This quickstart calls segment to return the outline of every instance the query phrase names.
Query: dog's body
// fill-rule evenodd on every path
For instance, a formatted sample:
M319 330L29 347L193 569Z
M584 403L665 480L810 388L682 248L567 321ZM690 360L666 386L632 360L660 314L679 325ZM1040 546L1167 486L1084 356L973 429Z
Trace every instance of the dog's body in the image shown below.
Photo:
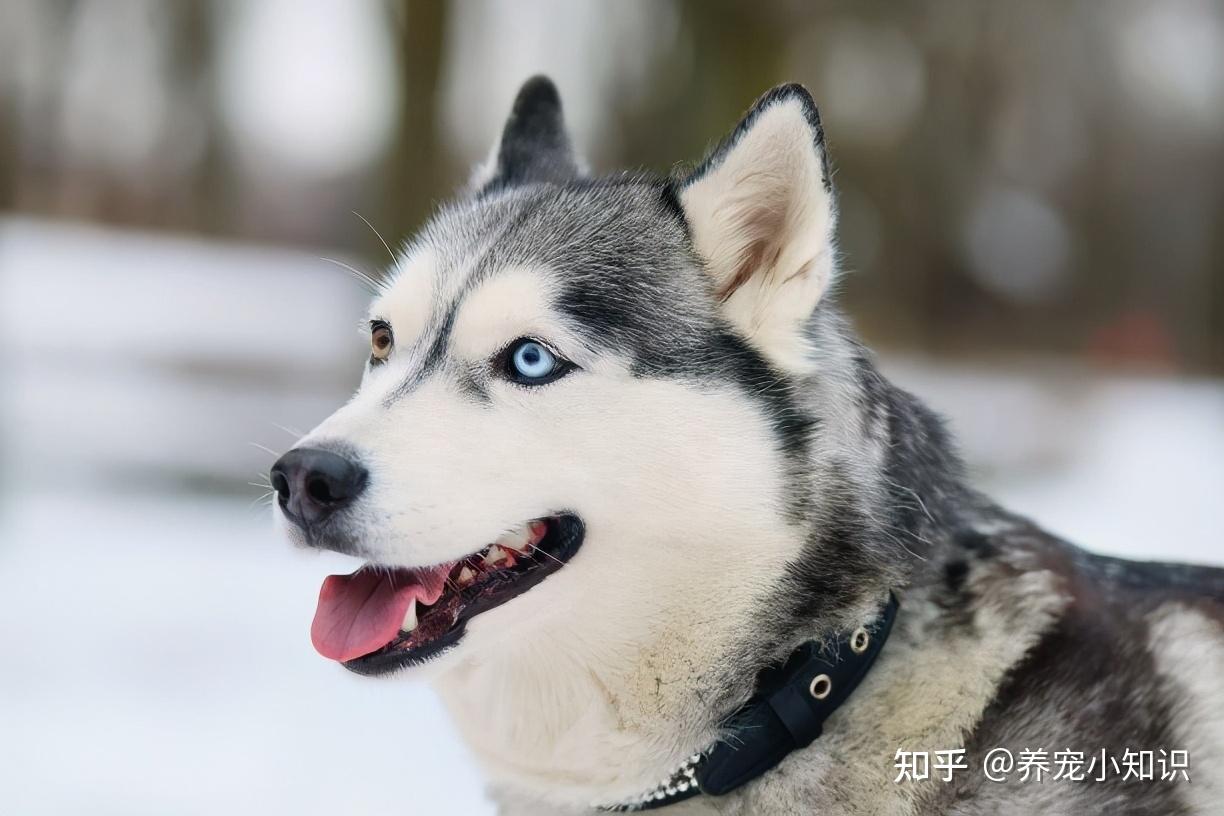
M375 353L359 394L298 446L337 452L361 466L323 508L298 504L312 474L285 469L277 488L298 540L363 556L416 579L429 564L454 564L527 519L569 514L585 533L564 555L574 560L505 606L463 618L442 638L404 630L380 651L319 635L320 651L362 671L432 656L426 668L483 768L505 814L588 813L632 799L692 754L718 742L724 719L752 695L758 673L810 639L827 639L873 619L891 590L902 605L880 659L816 741L736 791L669 804L665 814L1219 813L1224 802L1215 762L1224 760L1224 570L1130 562L1090 555L1003 511L967 487L940 422L915 399L884 381L827 296L834 274L834 206L820 123L806 91L790 85L767 94L705 163L680 179L584 177L571 152L552 85L539 79L524 87L495 155L466 196L441 212L405 252L371 311ZM1191 782L1125 779L1111 768L1105 781L987 781L982 760L994 748L1081 752L1119 760L1126 751L1189 751ZM967 767L951 779L898 780L897 753L960 749Z

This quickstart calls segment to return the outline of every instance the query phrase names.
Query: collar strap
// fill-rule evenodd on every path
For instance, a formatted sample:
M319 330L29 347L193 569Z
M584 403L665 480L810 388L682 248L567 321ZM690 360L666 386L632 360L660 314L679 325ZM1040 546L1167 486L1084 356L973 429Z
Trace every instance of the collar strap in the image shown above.
M888 636L899 605L892 593L877 622L837 637L830 649L823 641L808 641L795 650L783 665L762 671L755 695L722 723L723 738L706 750L693 755L655 788L629 801L600 809L619 812L651 810L703 794L721 797L769 771L793 751L805 747L821 735L824 721L847 699L871 667Z

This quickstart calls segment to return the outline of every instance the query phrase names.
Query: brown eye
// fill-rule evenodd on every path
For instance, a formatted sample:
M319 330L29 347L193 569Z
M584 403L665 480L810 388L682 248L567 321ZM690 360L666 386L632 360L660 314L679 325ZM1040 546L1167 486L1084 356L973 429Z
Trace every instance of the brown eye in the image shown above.
M377 322L372 325L371 332L371 344L372 356L375 361L383 361L390 355L394 343L391 328L387 323Z

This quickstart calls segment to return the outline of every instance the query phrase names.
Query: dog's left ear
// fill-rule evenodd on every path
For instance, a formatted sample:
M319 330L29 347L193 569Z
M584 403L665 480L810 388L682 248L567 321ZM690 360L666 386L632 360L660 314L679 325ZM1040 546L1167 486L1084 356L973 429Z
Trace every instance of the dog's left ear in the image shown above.
M519 90L501 136L488 162L477 170L470 186L480 193L531 183L562 183L581 176L581 171L564 124L561 102L557 88L549 78L539 75L528 80Z
M816 107L807 91L799 85L784 85L766 93L708 159L680 183L680 199L697 250L712 277L727 318L768 357L785 368L802 368L807 360L803 325L831 283L835 264L834 234L835 210L822 129Z

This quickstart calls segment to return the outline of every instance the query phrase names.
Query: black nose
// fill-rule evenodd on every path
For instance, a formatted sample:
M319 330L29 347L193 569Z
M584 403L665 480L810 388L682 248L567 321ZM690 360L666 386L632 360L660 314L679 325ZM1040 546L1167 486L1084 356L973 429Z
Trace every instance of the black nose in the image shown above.
M318 524L335 512L350 504L364 490L368 473L362 466L336 453L320 449L303 448L289 451L274 464L270 472L271 484L277 492L279 504L288 518L302 527Z

